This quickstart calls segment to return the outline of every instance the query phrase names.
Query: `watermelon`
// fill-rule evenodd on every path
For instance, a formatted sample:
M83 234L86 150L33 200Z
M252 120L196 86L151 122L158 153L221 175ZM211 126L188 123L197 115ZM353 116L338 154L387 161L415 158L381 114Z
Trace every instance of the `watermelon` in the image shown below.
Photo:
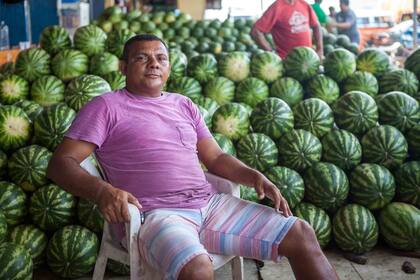
M0 267L3 267L0 271L0 280L7 280L11 279L16 280L29 280L33 277L32 273L33 267L33 263L29 252L24 246L16 244L9 242L5 242L0 245Z
M356 204L349 204L339 209L333 219L333 232L335 241L339 248L344 251L348 251L357 254L361 254L370 251L377 244L378 238L378 226L374 216L367 208Z
M75 78L88 72L88 56L77 50L69 49L61 51L55 55L51 62L51 67L54 74L56 76L63 81L67 82L74 78Z
M381 164L389 169L393 169L403 163L407 156L408 145L402 133L394 127L387 125L380 125L382 126L371 128L363 137L361 143L362 144L363 158L364 162Z
M282 195L286 200L290 208L293 208L299 204L302 200L304 196L304 182L301 176L295 171L289 168L280 166L273 166L264 172L265 176L274 184L276 185ZM273 204L270 200L268 205L273 206Z
M4 104L4 105L8 104L12 104L20 100L28 98L29 92L29 86L27 81L21 77L17 75L9 75L0 80L0 103Z
M104 75L114 71L119 71L119 58L114 55L108 52L104 52L93 55L90 60L89 71L92 74L97 75L102 77Z
M318 241L321 247L321 248L325 248L331 240L332 230L331 220L327 213L322 209L310 203L302 202L293 209L293 212L295 216L300 218L304 220L310 224L314 230Z
M405 134L408 145L409 151L411 156L414 158L420 159L420 124L418 124L414 126Z
M93 231L100 234L102 231L104 223L104 219L99 209L98 205L89 200L84 198L80 198L77 205L77 216L80 224Z
M252 127L254 132L262 133L267 135L273 139L278 139L287 132L293 129L294 124L294 120L292 111L286 102L278 98L272 97L258 103L252 112L250 119Z
M14 102L14 106L17 106L23 109L25 113L29 118L32 122L33 122L36 117L43 111L43 107L34 101L30 100L21 100L15 103Z
M78 111L88 102L94 97L102 94L111 91L109 84L102 78L94 75L82 75L72 80L68 85L65 91L65 100L68 105L74 110Z
M220 75L226 77L232 81L237 82L241 81L247 78L250 72L250 58L246 52L234 51L236 52L231 52L224 55L218 60L218 68Z
M106 80L110 86L112 91L124 88L126 85L126 77L119 71L112 71L108 73L103 75L102 78Z
M66 225L71 224L76 213L76 200L74 196L55 185L49 184L35 191L30 200L29 213L33 222L43 230L54 231Z
M120 59L122 59L123 52L123 48L126 41L135 35L136 34L131 31L126 29L121 29L123 30L115 30L109 33L105 43L106 43L106 50L111 53L115 55Z
M302 101L304 93L303 88L300 83L296 80L292 78L288 77L284 77L277 80L271 85L270 92L270 96L279 98L286 102L291 108L293 107L301 101Z
M181 78L172 80L168 85L168 91L181 94L186 96L195 101L201 96L201 90L202 90L201 86L199 82L193 78L189 77L183 77Z
M51 71L50 66L50 55L44 50L40 48L31 48L33 49L28 49L20 51L17 57L15 65L15 73L30 82L35 80L42 76L50 74Z
M310 132L316 136L321 137L330 131L334 125L334 121L333 112L327 103L317 98L310 98L302 101L294 107L293 112L294 113L295 127L297 129L304 129Z
M7 157L6 153L4 153L1 149L0 151L0 181L5 178L7 174L6 170L7 164Z
M203 107L199 105L197 105L198 108L201 115L202 116L205 123L209 130L211 130L212 126L212 115L210 115L208 111Z
M69 278L75 278L80 277L91 271L94 267L99 249L99 242L97 236L89 230L83 227L75 225L71 225L62 228L54 233L48 245L47 252L47 262L52 271L60 277Z
M207 97L211 98L216 101L219 105L222 105L230 102L234 99L235 91L235 83L230 80L224 77L217 77L205 83L203 90L203 94Z
M129 276L130 274L130 266L124 264L113 260L112 259L108 259L107 264L107 269L112 272L119 275L125 276Z
M192 77L201 83L205 83L213 78L217 77L217 62L213 55L209 54L201 54L191 58L188 64L187 71L188 75Z
M0 80L2 76L5 76L13 74L15 70L15 63L13 62L7 62L0 65Z
M417 94L419 87L419 83L415 74L408 70L402 69L399 69L384 73L379 80L379 93L387 93L393 91L400 91L405 93L413 97Z
M389 204L380 211L379 221L380 233L385 241L389 246L398 250L411 251L420 250L420 210L414 206L404 203L398 202L394 202Z
M236 147L237 149L237 155L239 159L249 166L256 169L260 171L265 171L270 167L276 165L278 160L278 151L275 142L265 135L260 133L250 133L239 140Z
M44 256L48 241L46 234L39 229L33 225L28 225L22 224L24 225L19 225L11 229L9 235L9 241L16 244L24 246L28 250L30 254L35 268L44 262Z
M213 133L213 137L223 152L233 156L236 157L236 149L232 141L226 136L222 134L218 133Z
M296 47L288 53L284 61L284 65L286 73L286 75L299 81L303 81L315 76L318 72L320 65L320 60L317 54L312 48L308 47Z
M238 140L247 134L249 126L250 126L249 115L246 108L242 105L237 103L229 103L219 107L213 115L212 120L212 127L214 132L220 133L226 136L230 139L234 141Z
M169 79L175 79L183 77L186 74L187 64L188 61L186 56L182 51L174 49L169 50L169 58L171 67L171 71Z
M235 99L238 102L242 102L249 105L253 108L260 102L267 98L269 94L269 89L267 85L263 81L253 77L250 77L238 83L236 90Z
M26 191L32 192L47 183L46 173L49 161L52 155L52 153L45 148L37 145L30 145L32 146L27 146L18 150L12 154L8 161L8 173L12 181Z
M306 86L306 91L309 97L318 98L324 101L328 104L332 104L339 96L340 90L337 83L332 79L327 76L321 74L315 76L309 80Z
M105 49L105 43L107 39L106 33L100 28L94 25L88 25L80 27L76 30L74 36L74 44L75 48L81 51L87 55L92 56L103 53Z
M346 48L351 44L350 38L347 35L343 34L337 34L335 43L336 45L341 47Z
M388 55L384 52L378 49L370 48L365 49L358 55L356 60L357 70L369 72L378 77L379 77L390 69L390 59Z
M39 42L42 49L48 52L50 55L54 55L63 50L71 48L71 40L69 35L66 29L56 25L48 26L44 28L40 36Z
M46 147L52 151L54 151L58 145L62 140L64 135L67 131L76 115L75 111L66 105L62 103L45 108L44 110L35 120L34 124L34 128L35 142L41 145Z
M27 199L26 195L22 189L13 183L4 181L0 181L0 210L4 215L6 219L7 224L11 226L19 224L24 220L27 213L26 199Z
M343 83L343 89L344 93L346 93L352 91L360 91L365 93L371 96L371 97L375 97L378 93L379 89L378 82L374 75L368 72L362 71L356 71L347 77L347 78Z
M324 62L325 74L333 79L338 83L343 81L353 74L356 69L356 59L354 54L347 50L342 48L338 48L330 52L326 57Z
M254 188L242 185L240 185L240 197L245 200L257 203L260 201L258 197L258 195L255 189Z
M56 77L51 75L47 75L39 78L32 83L31 90L31 99L37 103L43 106L49 106L64 101L64 95L65 85L61 80Z
M411 161L407 162L400 166L395 175L396 182L397 186L397 197L398 201L400 201L412 204L420 209L420 161Z
M351 170L361 162L362 152L362 148L359 141L356 136L349 132L345 130L337 129L338 130L333 130L328 133L323 137L321 142L323 147L323 152L322 157L323 161L329 162L334 164L345 171Z
M394 91L386 94L381 97L377 102L378 109L379 115L379 120L380 124L386 124L391 125L395 127L405 134L408 130L412 127L420 122L420 107L418 103L415 99L408 95L402 92L398 91Z
M6 241L7 233L7 229L8 229L6 217L2 212L0 209L0 245L5 239Z
M322 148L321 143L316 136L307 131L300 129L295 130L291 130L278 140L279 160L280 164L290 168L298 171L302 171L313 164L321 159Z
M16 106L10 105L12 106L0 106L0 149L4 151L12 151L21 147L25 146L29 141L31 136L32 130L31 122L29 118L24 111L20 108Z
M272 52L265 51L260 53L253 56L251 60L251 72L252 76L262 80L267 83L271 83L283 76L284 69L283 67L283 63L280 57L276 54Z
M346 175L343 170L331 163L317 162L312 164L312 166L307 169L304 175L305 189L305 198L306 200L323 209L329 211L334 212L345 203L349 192L349 183Z
M404 66L405 68L406 69L412 72L416 75L417 79L420 80L420 63L419 65L420 57L420 49L418 49L413 52L406 58Z
M219 106L217 102L214 100L210 98L202 96L201 96L196 100L197 102L197 104L201 106L207 110L210 115L211 116L212 116Z
M362 135L377 124L378 116L378 109L374 99L367 94L359 91L351 91L339 98L333 106L334 115L334 119L338 127L346 130L358 136Z

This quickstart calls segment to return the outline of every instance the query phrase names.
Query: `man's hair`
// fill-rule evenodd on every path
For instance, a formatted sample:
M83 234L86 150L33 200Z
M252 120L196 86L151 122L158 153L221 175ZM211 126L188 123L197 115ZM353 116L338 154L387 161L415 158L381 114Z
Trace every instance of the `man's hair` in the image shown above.
M340 0L340 4L345 4L343 5L349 6L349 0Z
M122 57L122 61L123 59L126 63L128 60L129 52L130 48L135 42L154 41L160 41L165 47L168 52L168 48L167 45L164 40L163 40L157 36L150 34L140 34L132 37L128 40L126 42L124 45L124 47Z

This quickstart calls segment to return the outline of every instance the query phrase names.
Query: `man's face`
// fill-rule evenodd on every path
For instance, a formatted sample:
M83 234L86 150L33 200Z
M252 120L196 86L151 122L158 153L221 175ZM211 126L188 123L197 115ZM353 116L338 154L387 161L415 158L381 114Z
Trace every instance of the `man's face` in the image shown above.
M130 88L140 90L144 89L161 90L168 78L170 70L169 57L167 50L161 41L139 41L132 44L129 50L127 61L122 63L122 71L126 76L126 80L127 84Z

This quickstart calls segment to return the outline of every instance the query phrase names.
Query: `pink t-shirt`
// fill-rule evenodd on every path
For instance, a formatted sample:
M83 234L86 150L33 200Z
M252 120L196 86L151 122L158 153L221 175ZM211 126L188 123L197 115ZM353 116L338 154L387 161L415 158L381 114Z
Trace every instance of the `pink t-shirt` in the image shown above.
M271 33L276 46L276 49L280 57L283 58L295 47L302 46L312 47L311 29L309 28L318 25L318 20L311 6L303 0L296 0L294 4L290 4L282 0L277 0L267 9L263 15L255 24L258 30L264 33Z
M198 140L212 137L198 109L191 100L184 96L179 94L164 92L162 96L155 98L137 96L123 89L96 97L82 108L66 134L69 138L91 142L97 145L96 155L110 183L114 186L132 193L142 205L144 211L159 208L200 208L205 206L208 200L216 191L207 181L200 165L196 146Z

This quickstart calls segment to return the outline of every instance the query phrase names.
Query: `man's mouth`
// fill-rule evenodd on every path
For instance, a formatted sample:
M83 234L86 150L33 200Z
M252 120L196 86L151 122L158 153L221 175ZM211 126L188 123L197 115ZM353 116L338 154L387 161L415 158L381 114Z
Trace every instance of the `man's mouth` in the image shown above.
M152 78L156 78L161 77L161 75L156 73L148 73L144 75L147 77Z

